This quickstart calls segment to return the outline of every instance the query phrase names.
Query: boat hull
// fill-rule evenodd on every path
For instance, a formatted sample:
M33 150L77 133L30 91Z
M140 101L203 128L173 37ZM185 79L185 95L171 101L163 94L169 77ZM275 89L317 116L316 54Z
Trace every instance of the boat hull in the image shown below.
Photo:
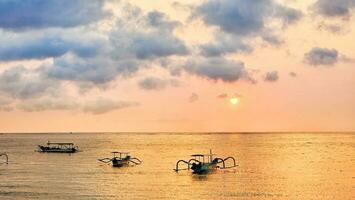
M43 146L39 146L39 152L50 153L74 153L78 151L76 148L69 148L65 149L59 148L52 148Z
M193 174L206 174L212 171L213 170L217 169L217 164L213 163L208 163L206 164L198 164L191 168L193 170Z
M121 167L126 166L130 163L129 162L128 160L112 160L112 166L115 167Z

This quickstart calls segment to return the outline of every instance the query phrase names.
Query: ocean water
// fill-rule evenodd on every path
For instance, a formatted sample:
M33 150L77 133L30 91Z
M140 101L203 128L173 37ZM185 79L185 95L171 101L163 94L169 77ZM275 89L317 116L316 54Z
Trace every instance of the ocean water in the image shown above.
M158 133L154 134L124 133L76 133L72 134L64 133L46 133L27 134L0 134L0 152L6 152L9 156L9 164L0 164L0 200L38 199L45 200L54 199L58 200L89 199L196 199L315 199L336 199L345 200L355 199L355 134L349 133L340 133L314 134L310 133L250 134L241 133L229 134L188 134ZM196 153L208 153L210 149L220 157L234 156L239 167L226 170L219 170L206 175L192 175L190 171L182 171L177 174L174 170L176 161L180 159L189 159L189 155ZM137 166L118 168L113 168L109 165L98 162L98 158L110 157L113 150L130 151L133 156L143 160L143 164ZM48 140L55 142L75 142L82 151L74 154L50 154L35 152L36 146L40 144L45 144Z

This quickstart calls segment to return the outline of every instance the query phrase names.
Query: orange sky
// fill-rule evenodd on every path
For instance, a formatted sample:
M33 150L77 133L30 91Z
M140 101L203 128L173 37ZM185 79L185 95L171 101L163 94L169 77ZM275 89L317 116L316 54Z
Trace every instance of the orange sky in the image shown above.
M104 9L111 10L111 16L92 23L73 27L66 27L30 28L15 30L9 29L0 23L0 36L20 42L18 48L22 48L33 41L20 39L48 33L67 39L79 35L74 41L83 40L84 44L94 44L92 37L110 41L99 48L101 52L111 51L114 36L119 41L115 56L124 48L130 49L136 43L125 43L137 35L138 41L146 28L142 21L149 11L157 11L165 14L166 19L170 20L167 27L173 26L171 21L180 23L167 33L165 29L159 31L161 39L169 34L183 42L188 49L188 53L171 55L146 59L134 58L140 62L139 70L126 76L119 74L103 84L91 81L102 72L94 72L90 79L84 79L80 71L69 79L60 77L51 78L44 84L58 83L60 86L52 86L37 95L26 97L21 94L37 79L43 81L43 76L36 73L44 67L55 67L56 59L71 62L75 59L80 59L78 55L72 56L75 49L61 55L44 57L7 59L1 57L10 50L0 48L0 97L0 132L91 132L101 131L116 132L194 131L319 131L355 131L355 51L354 40L355 32L354 9L350 6L347 18L323 16L317 13L312 7L316 1L279 1L280 5L299 10L303 15L295 22L283 27L276 17L264 22L264 26L273 30L272 32L283 41L279 44L271 44L262 39L264 33L254 32L244 40L254 49L249 52L230 52L217 58L243 63L249 74L257 83L253 83L244 78L227 82L221 78L214 79L201 73L210 73L210 71L192 71L201 62L211 59L201 55L200 46L207 43L220 41L230 36L234 42L241 37L238 32L229 32L223 29L224 20L221 25L211 19L214 24L210 24L202 17L192 17L198 7L209 1L179 1L179 4L167 0L143 1L129 1L131 7L140 7L142 19L130 21L122 17L127 1L120 2L110 1L105 3ZM312 64L306 60L306 54L317 47L325 51L335 49L338 53L335 62L327 65L328 60L315 60L321 64ZM23 66L31 72L22 71L24 79L5 81L5 72L17 66ZM84 63L88 58L90 63L108 59L107 54L100 54L92 58L82 57ZM265 81L266 73L276 71L278 76L277 80ZM160 80L152 85L143 81L152 77ZM331 25L336 25L340 27L339 31L333 32L327 29ZM240 99L238 104L232 105L229 100L233 97ZM81 30L86 30L93 35L80 37ZM4 47L11 46L4 40L0 40ZM175 68L181 70L179 75L172 73ZM123 52L124 59L132 55ZM222 94L226 94L227 98L218 98ZM21 80L30 81L20 85ZM116 23L122 18L123 24ZM124 26L123 31L116 26ZM161 61L169 64L160 65ZM297 76L290 76L293 71ZM16 93L18 86L20 90Z

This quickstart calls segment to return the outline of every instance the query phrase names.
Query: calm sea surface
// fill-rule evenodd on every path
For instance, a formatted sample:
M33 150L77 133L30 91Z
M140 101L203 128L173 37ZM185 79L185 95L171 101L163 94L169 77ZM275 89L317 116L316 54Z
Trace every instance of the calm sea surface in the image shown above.
M346 200L355 199L355 134L350 133L318 134L173 134L161 134L103 133L45 134L0 134L0 152L7 152L10 160L8 164L0 164L0 200L32 199L55 200L92 199L208 199L336 199ZM180 159L189 159L189 154L200 153L208 153L210 148L221 157L234 156L239 166L233 169L222 170L206 175L193 175L188 170L177 173L173 171L176 161ZM132 167L113 168L109 165L97 162L98 158L110 157L113 150L131 151L132 156L142 159L144 164ZM34 152L38 144L45 144L48 140L55 142L75 142L83 151L75 154L51 154Z

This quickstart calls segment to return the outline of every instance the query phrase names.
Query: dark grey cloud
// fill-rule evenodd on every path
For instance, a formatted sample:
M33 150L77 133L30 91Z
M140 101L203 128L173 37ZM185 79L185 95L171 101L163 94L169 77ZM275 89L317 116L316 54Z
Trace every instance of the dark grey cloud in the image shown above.
M158 11L150 11L152 12L148 12L146 16L148 24L153 27L157 27L160 29L171 31L173 30L181 24L180 22L172 20L170 20L166 14Z
M109 82L113 80L118 76L125 77L132 75L139 70L139 63L134 60L111 60L106 57L82 58L69 54L55 59L54 60L53 64L45 67L44 73L46 73L48 77L53 78L59 80L67 80L81 82L90 82L96 84L104 84Z
M123 55L128 54L128 56L132 55L139 59L152 59L162 57L166 57L174 55L187 55L188 51L183 41L177 38L170 34L165 33L153 32L148 33L138 32L132 32L127 35L125 43L128 43L129 46L124 50L127 52L123 52ZM116 48L119 48L122 41L117 41L116 38L120 39L119 34L116 33L116 35L111 36L113 41ZM114 55L117 52L113 52Z
M340 17L344 19L348 19L350 17L355 6L355 0L317 0L312 7L316 13L322 16L327 17Z
M208 59L192 59L187 62L184 68L185 71L191 74L201 77L216 81L220 80L224 82L235 82L241 80L251 81L249 82L255 83L255 80L251 76L251 75L245 67L243 62L237 61L228 60L221 58L210 58Z
M189 97L188 101L191 103L198 101L199 97L199 95L195 93L192 93Z
M208 43L203 44L198 47L200 48L202 55L203 55L207 57L211 57L215 56L216 57L231 53L248 53L252 51L254 49L250 45L244 42L239 39L229 35L218 33L215 37L219 39L218 40Z
M61 1L53 0L0 0L0 28L14 30L33 29L53 27L71 27L88 24L99 20L111 14L103 8L104 4L104 0L92 0L88 1L84 0L59 0Z
M70 52L82 57L90 57L96 55L103 47L106 41L98 36L94 37L94 36L88 34L84 34L80 35L80 37L72 33L69 36L68 33L64 34L54 33L48 32L50 33L38 34L31 33L29 34L25 33L17 34L1 34L0 43L4 44L0 46L0 60L5 61L19 60L32 59L42 59L52 57L58 57Z
M219 28L223 31L229 33L242 37L253 37L261 35L268 31L268 20L273 19L280 20L284 27L297 21L302 16L301 12L295 9L281 5L272 0L257 0L253 1L237 0L232 1L228 0L207 0L196 8L194 15L201 17L205 24L215 26Z
M139 81L138 84L141 89L148 90L160 90L164 89L169 86L171 86L176 87L180 85L180 82L176 79L164 79L156 77L148 77Z
M299 10L289 7L285 6L280 4L275 1L271 0L272 1L268 0L269 1L272 8L273 14L274 14L274 18L276 18L282 21L283 25L283 26L287 26L296 22L302 17L303 13Z
M0 75L0 93L4 93L14 98L25 99L39 97L46 94L53 92L59 87L59 83L55 80L51 80L37 70L31 70L26 68L22 66L16 66L3 71Z
M277 71L269 71L271 72L267 72L264 77L264 81L271 82L275 82L279 79L279 75Z
M163 13L154 11L144 14L139 8L130 6L123 12L127 12L117 23L116 29L110 34L110 41L113 46L112 56L115 58L125 58L152 59L171 56L174 55L187 55L189 51L185 43L174 35L173 31L180 23L170 19ZM140 28L136 29L138 25Z
M112 100L99 98L98 100L92 101L87 102L83 107L83 111L89 113L97 115L100 114L104 114L111 111L115 110L122 109L130 107L134 107L139 106L139 103L135 102L127 101L114 101Z
M329 49L325 48L313 47L309 52L305 53L304 58L304 62L305 62L310 65L316 66L323 65L327 66L331 66L337 63L339 58L339 54L337 50L335 49Z
M274 46L278 46L283 43L283 39L279 36L279 32L289 25L294 23L300 19L302 15L300 11L280 4L273 0L259 0L253 1L237 0L233 1L227 0L207 0L193 10L193 18L201 18L203 22L207 25L219 28L219 30L215 32L214 41L199 46L202 55L209 57L214 56L222 56L226 54L237 53L248 53L252 52L255 39L260 39L265 42Z

